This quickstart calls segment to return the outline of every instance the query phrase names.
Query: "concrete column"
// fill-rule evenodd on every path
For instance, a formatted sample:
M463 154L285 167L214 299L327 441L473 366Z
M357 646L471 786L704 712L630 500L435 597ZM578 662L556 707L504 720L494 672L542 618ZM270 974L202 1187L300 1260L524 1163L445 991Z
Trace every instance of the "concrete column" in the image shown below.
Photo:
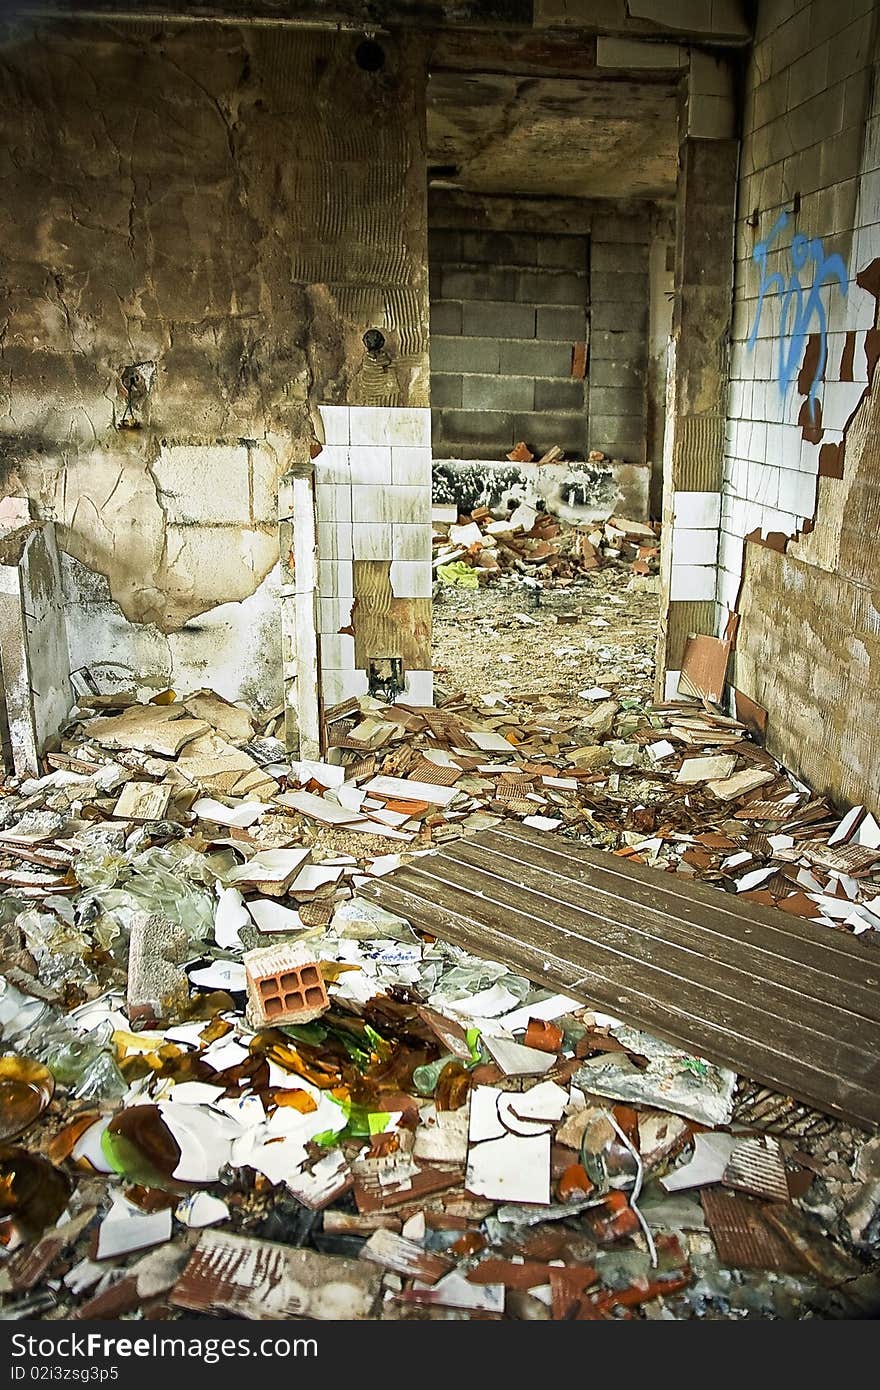
M664 439L663 540L661 559L661 619L658 638L656 690L659 698L676 696L683 650L689 634L716 632L715 597L731 320L735 205L739 142L731 71L725 60L692 51L686 97L682 109L676 225L675 296L667 370L666 423Z

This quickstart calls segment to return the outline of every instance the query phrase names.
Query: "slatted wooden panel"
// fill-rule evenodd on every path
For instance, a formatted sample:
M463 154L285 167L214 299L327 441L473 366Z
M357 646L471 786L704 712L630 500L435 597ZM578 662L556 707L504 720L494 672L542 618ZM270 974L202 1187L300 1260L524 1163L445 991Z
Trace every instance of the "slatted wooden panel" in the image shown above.
M880 952L851 936L550 835L518 826L481 832L366 885L362 891L419 928L463 946L475 954L504 962L539 983L560 989L671 1042L826 1111L866 1125L880 1124Z

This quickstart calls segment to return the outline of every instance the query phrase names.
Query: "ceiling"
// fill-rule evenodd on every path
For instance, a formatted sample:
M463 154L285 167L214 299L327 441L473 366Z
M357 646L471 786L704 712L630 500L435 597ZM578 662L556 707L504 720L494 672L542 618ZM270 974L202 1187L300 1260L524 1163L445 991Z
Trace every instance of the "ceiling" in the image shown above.
M677 169L677 94L672 82L627 81L604 78L536 78L494 73L439 71L431 74L428 89L428 157L434 186L453 186L470 192L593 198L666 198L674 195Z

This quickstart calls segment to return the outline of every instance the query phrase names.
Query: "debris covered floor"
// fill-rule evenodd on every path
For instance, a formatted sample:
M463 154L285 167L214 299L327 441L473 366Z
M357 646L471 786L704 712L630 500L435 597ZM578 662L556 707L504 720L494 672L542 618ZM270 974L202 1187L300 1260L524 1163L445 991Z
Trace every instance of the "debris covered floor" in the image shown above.
M442 584L435 605L436 709L351 701L326 715L336 763L289 763L276 714L260 723L208 692L141 705L128 696L84 699L41 778L6 786L0 803L2 883L0 1317L149 1317L542 1319L871 1317L880 1307L880 1141L850 1119L834 1118L633 1026L522 974L505 959L482 959L411 923L375 902L414 857L497 827L543 832L568 849L580 843L656 871L658 886L712 885L720 903L782 909L795 926L807 918L863 956L866 981L876 972L880 903L880 832L870 815L840 815L786 775L737 723L698 702L655 707L651 698L656 606L653 579L612 563L570 581L528 585L511 573L476 591ZM730 1000L730 1056L736 1056L737 1005Z

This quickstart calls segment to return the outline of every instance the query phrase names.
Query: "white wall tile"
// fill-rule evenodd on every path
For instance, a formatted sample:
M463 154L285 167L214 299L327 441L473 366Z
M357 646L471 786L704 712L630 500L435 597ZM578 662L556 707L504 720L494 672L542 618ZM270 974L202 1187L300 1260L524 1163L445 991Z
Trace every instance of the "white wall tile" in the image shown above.
M317 484L315 488L317 518L320 523L351 522L352 517L352 506L351 489L348 485Z
M365 671L357 670L328 670L322 672L321 686L325 705L335 705L353 697L357 698L368 693L368 679Z
M339 633L340 629L350 626L352 613L353 602L352 598L329 598L321 597L318 601L318 615L319 631L324 634L335 635Z
M392 481L392 459L390 446L363 446L359 445L349 448L349 462L352 485L389 486Z
M703 530L683 528L676 525L673 532L673 542L672 559L673 565L715 565L718 548L718 530Z
M352 556L352 527L350 522L319 522L317 526L317 544L319 560L350 560Z
M716 584L715 577L715 566L673 565L671 572L671 580L670 597L671 601L698 600L706 600L714 597Z
M721 502L720 492L704 491L676 491L674 495L675 525L692 529L709 529L716 528L720 522Z
M363 523L355 522L352 527L353 537L353 559L358 560L392 560L392 526L387 523Z
M318 567L319 574L318 579L320 595L327 598L350 598L353 594L353 567L351 561L330 561L320 560Z
M418 561L392 560L390 574L392 591L395 597L406 598L430 598L432 593L432 569L429 561L422 560Z
M350 635L325 633L320 637L322 670L354 670L355 662L354 638Z
M396 524L392 525L392 552L394 560L409 561L426 561L430 564L432 556L432 528L429 523L420 525Z
M416 524L429 522L430 516L431 500L430 489L425 486L407 486L394 484L385 493L390 511L390 520L397 524Z
M431 411L425 408L390 409L388 423L388 442L394 445L412 447L431 447Z
M348 445L350 441L349 434L349 406L324 406L318 407L324 429L324 437L326 445Z
M664 698L667 700L674 700L678 698L678 685L681 673L679 670L667 670L665 680Z
M405 693L403 698L406 703L422 706L429 706L433 704L433 672L429 670L413 670L405 672Z
M422 486L430 489L432 478L431 453L430 448L404 447L394 446L391 451L392 471L392 482L407 486Z
M394 488L390 485L383 486L367 485L354 485L352 489L352 500L353 518L360 524L390 522L395 519L395 504L393 498Z
M315 479L316 484L335 484L340 485L350 483L349 449L340 445L326 445L314 461Z
M388 435L388 423L389 407L351 407L349 424L351 445L386 446L390 443Z

